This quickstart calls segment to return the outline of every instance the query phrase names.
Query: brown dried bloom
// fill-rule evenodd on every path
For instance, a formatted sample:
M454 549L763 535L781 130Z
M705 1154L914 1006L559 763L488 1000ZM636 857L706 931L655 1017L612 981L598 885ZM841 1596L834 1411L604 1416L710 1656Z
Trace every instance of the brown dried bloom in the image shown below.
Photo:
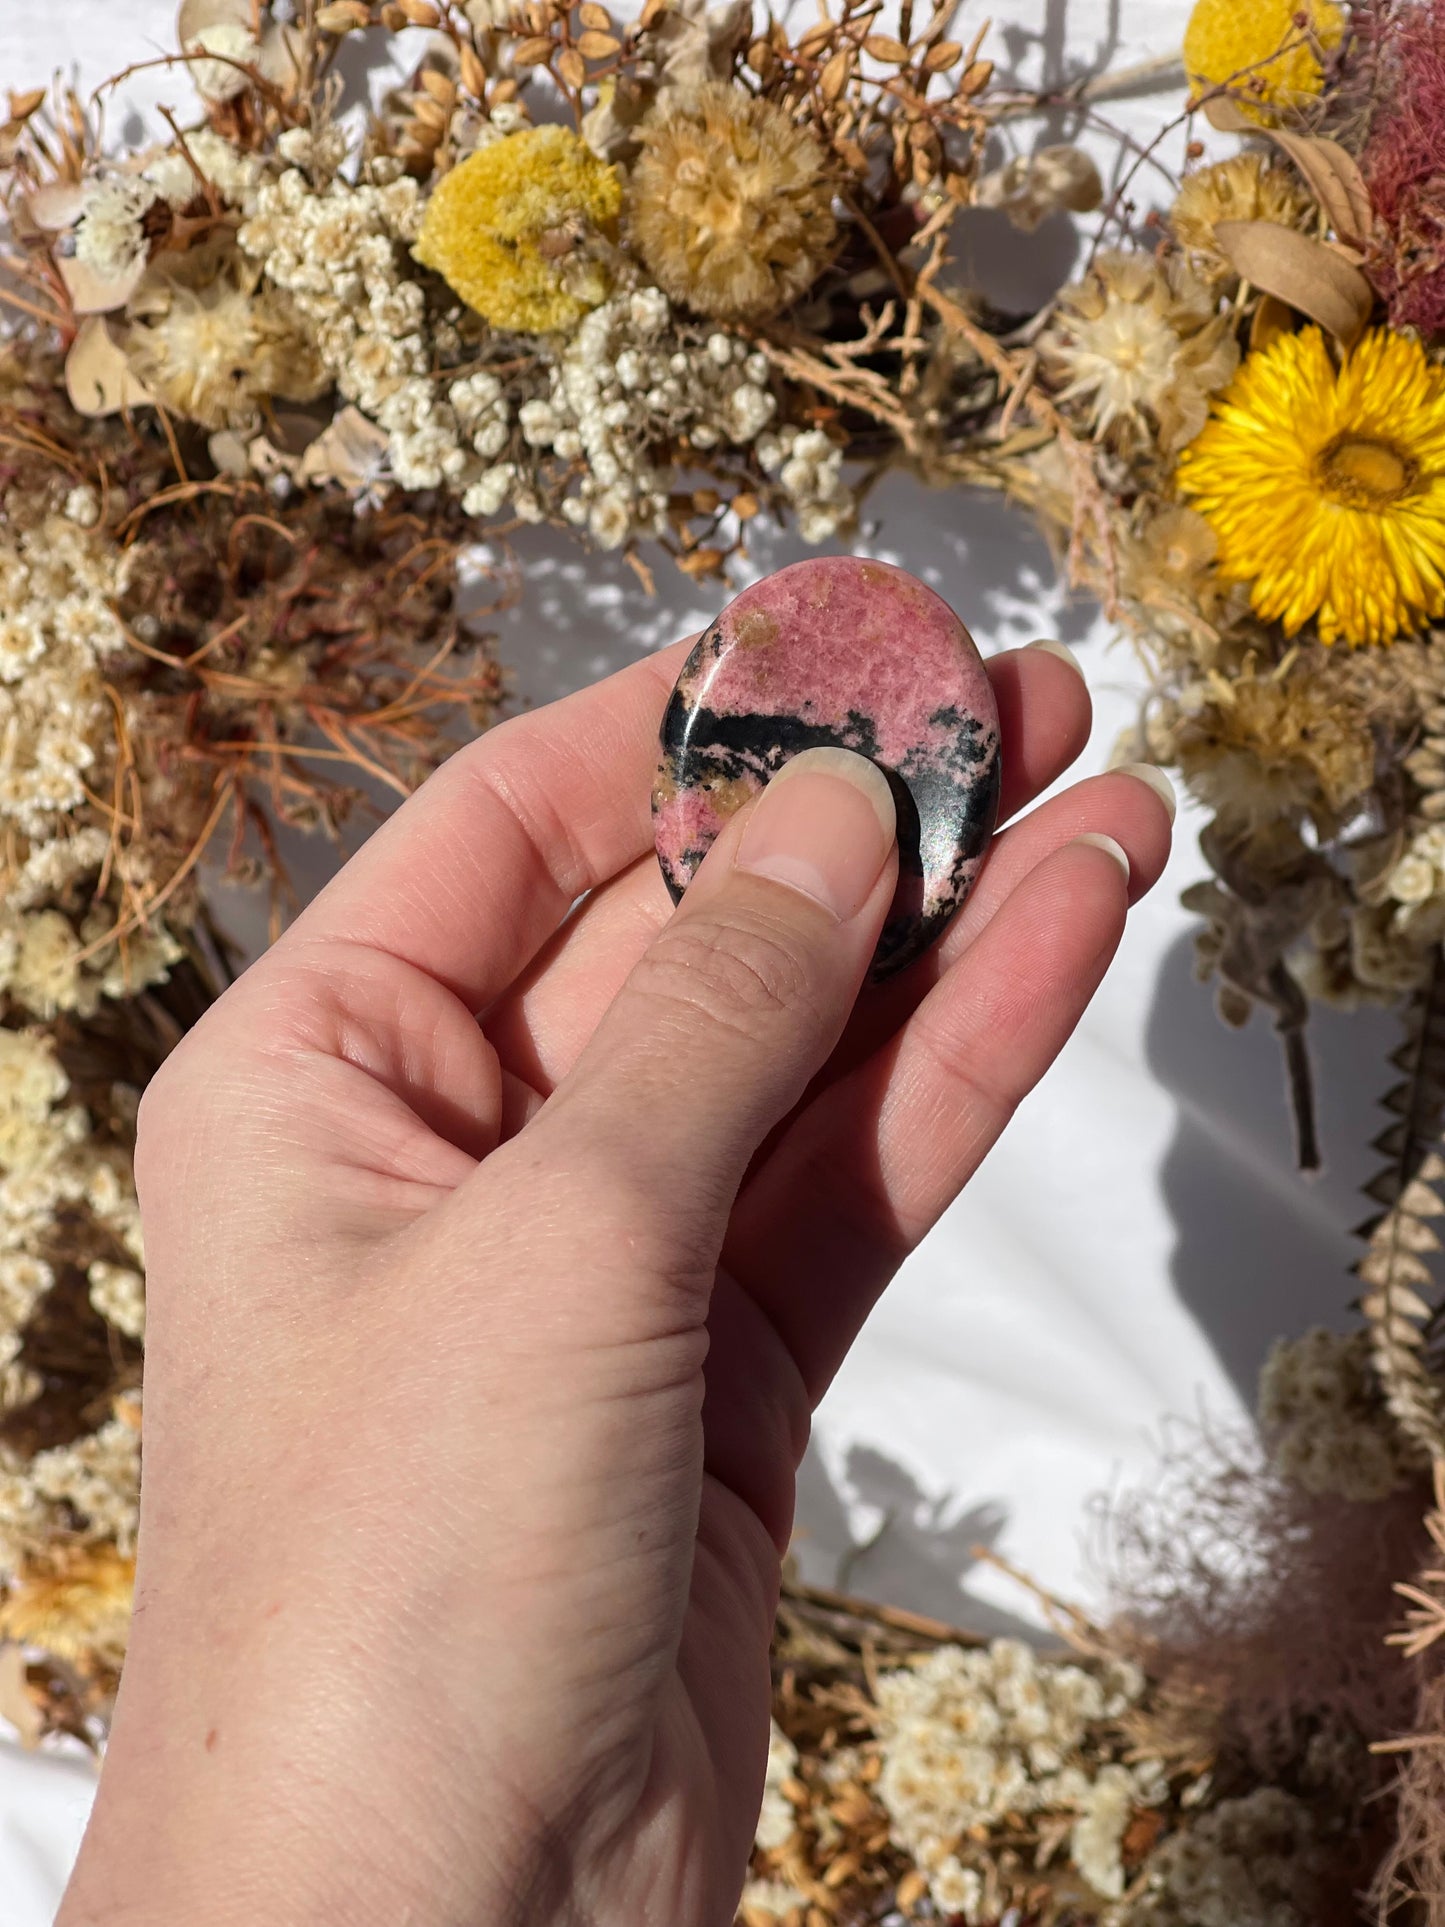
M1208 416L1208 399L1232 378L1240 357L1228 316L1216 313L1215 299L1180 258L1162 263L1150 257L1107 252L1100 255L1084 281L1063 291L1057 317L1040 342L1046 370L1059 387L1060 400L1082 404L1094 434L1133 448L1154 439L1163 455L1174 455L1200 432Z
M110 1545L70 1546L60 1544L14 1578L0 1607L0 1637L39 1647L84 1668L97 1665L118 1668L124 1655L133 1597L135 1560Z
M1267 673L1259 674L1251 657L1232 679L1213 671L1184 695L1183 712L1173 732L1173 753L1191 789L1223 818L1240 827L1257 827L1305 812L1328 824L1373 784L1375 759L1373 734L1323 665L1294 655Z
M810 129L794 122L778 105L727 84L712 81L665 101L640 127L642 150L629 182L627 217L630 240L659 286L671 297L704 315L730 318L759 317L777 311L806 291L830 255L836 232L824 151Z
M1287 227L1300 227L1311 212L1313 202L1290 170L1272 165L1266 155L1250 151L1188 174L1183 182L1168 219L1178 245L1204 260L1201 264L1212 274L1227 270L1215 237L1218 222L1246 220L1268 221Z
M260 282L259 269L239 254L197 250L188 255L162 256L130 304L122 343L132 372L163 407L209 430L255 428L267 398L309 402L325 391L331 381L285 292Z

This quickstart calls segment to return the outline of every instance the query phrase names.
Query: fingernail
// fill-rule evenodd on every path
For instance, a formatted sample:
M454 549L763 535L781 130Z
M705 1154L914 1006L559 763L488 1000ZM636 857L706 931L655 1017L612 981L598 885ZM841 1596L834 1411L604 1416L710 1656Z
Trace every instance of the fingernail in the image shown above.
M1172 783L1164 771L1152 764L1141 762L1132 762L1118 766L1118 773L1123 773L1144 783L1151 788L1165 806L1172 824L1177 816L1177 797Z
M896 812L887 778L870 760L845 749L826 747L804 751L785 764L766 786L741 837L733 868L786 885L819 903L841 922L856 916L873 892L896 836Z
M1060 641L1049 639L1040 639L1026 646L1029 648L1049 653L1068 665L1081 679L1085 679L1085 673L1077 657L1069 647Z
M1130 861L1124 848L1114 839L1106 834L1097 832L1086 832L1071 840L1075 843L1084 844L1098 849L1113 857L1122 870L1126 881L1130 879L1131 873Z

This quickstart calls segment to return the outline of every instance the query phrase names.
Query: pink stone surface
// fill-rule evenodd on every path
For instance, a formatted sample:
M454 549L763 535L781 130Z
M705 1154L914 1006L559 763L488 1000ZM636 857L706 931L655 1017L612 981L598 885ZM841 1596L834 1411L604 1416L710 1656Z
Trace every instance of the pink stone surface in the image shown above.
M998 804L998 716L985 666L963 623L940 597L914 577L885 563L847 557L802 561L750 587L729 604L693 650L679 678L662 729L662 758L653 795L659 861L674 895L680 894L723 824L792 754L821 743L837 744L867 754L890 775L900 808L900 891L874 967L877 975L901 967L937 936L970 888L991 833Z

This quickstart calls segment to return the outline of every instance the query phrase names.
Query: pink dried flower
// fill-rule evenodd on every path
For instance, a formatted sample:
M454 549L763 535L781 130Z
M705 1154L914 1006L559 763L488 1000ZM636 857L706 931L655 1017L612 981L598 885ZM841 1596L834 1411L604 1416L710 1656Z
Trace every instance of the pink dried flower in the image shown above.
M1427 337L1445 330L1445 0L1416 0L1416 4L1384 9L1376 57L1384 56L1390 68L1392 103L1376 121L1362 156L1363 169L1380 224L1369 268L1396 327L1414 327Z

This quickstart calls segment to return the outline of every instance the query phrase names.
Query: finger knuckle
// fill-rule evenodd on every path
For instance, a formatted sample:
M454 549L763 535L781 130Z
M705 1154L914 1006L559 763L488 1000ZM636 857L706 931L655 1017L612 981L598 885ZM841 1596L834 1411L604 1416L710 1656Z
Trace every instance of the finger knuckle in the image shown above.
M784 932L761 923L722 922L699 916L664 933L642 960L634 977L634 990L656 1005L673 1007L690 1020L700 1015L714 1023L752 1038L766 1035L785 1015L812 1012L814 1004L806 961Z

